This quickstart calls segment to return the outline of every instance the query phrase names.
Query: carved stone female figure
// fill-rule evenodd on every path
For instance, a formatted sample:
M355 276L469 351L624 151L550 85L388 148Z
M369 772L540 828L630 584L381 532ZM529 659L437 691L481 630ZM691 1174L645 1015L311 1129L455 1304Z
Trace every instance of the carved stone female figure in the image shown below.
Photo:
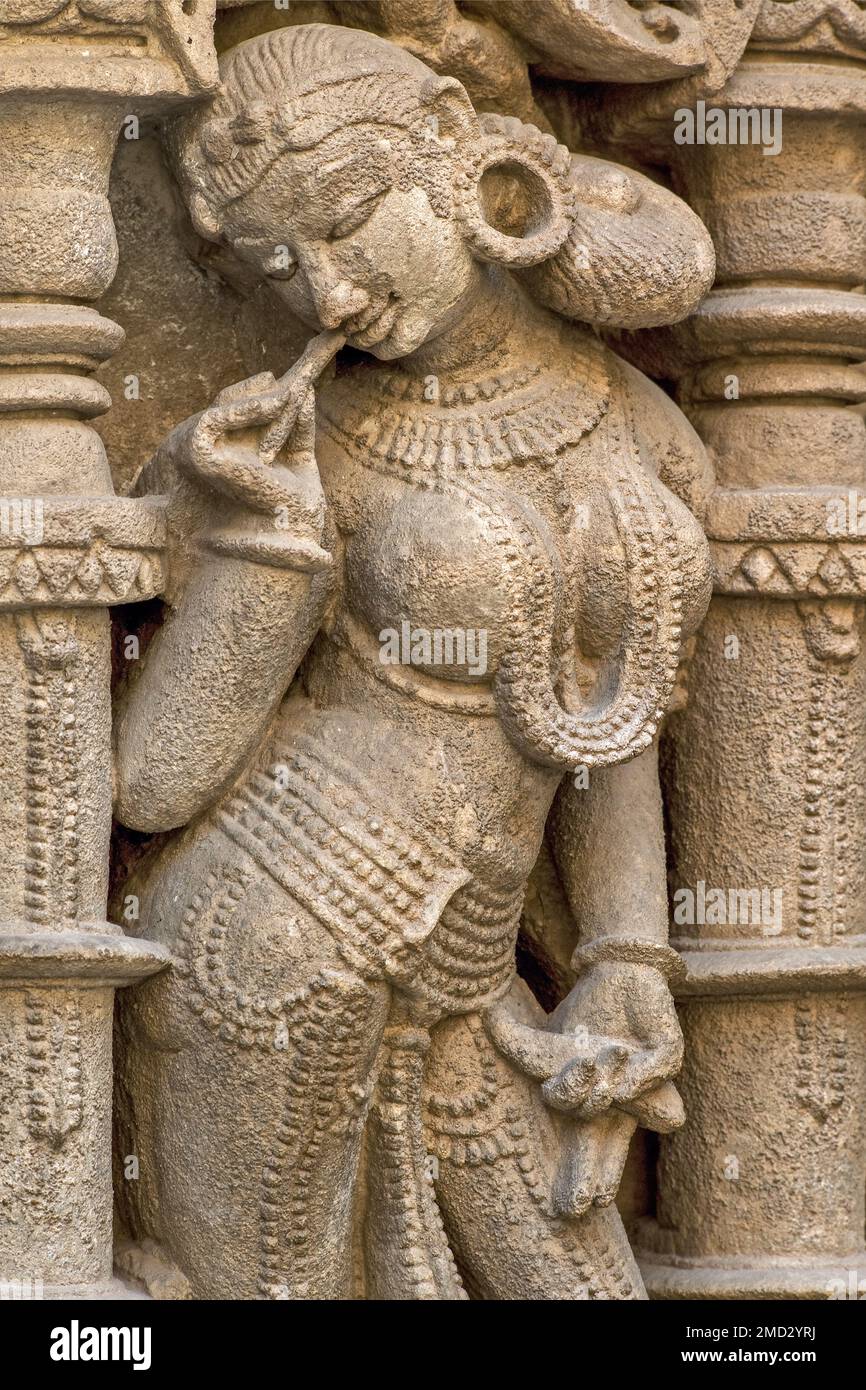
M141 1179L123 1192L132 1235L155 1242L199 1298L641 1298L643 1289L613 1202L634 1125L675 1126L681 1039L666 979L678 963L666 942L664 859L652 740L671 696L681 643L705 609L709 570L700 526L657 475L699 503L706 462L691 428L657 389L552 308L588 321L633 324L684 314L712 273L705 235L688 210L646 180L569 153L520 122L476 117L460 85L371 34L312 24L261 36L225 56L221 96L174 131L176 163L197 228L273 280L293 311L323 334L280 383L267 373L230 389L171 435L143 474L141 488L166 494L171 549L169 614L119 704L116 803L123 823L147 831L187 827L136 873L143 934L170 946L175 965L125 1002L120 1079L124 1151L139 1155ZM514 978L514 949L523 893L555 801L550 830L562 881L581 924L577 986L549 1017ZM314 424L314 379L342 343L363 351L320 380Z

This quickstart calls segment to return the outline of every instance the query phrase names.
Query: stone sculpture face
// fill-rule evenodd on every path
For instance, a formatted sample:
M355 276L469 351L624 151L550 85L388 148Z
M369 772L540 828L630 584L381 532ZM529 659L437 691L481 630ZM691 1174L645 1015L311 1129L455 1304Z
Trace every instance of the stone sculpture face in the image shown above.
M294 312L313 328L342 328L351 344L386 360L407 355L443 326L473 281L474 264L454 210L453 189L465 144L479 129L466 93L451 79L439 79L420 63L371 36L336 30L328 37L310 26L310 37L279 51L273 45L245 63L243 56L227 64L226 114L205 125L192 149L205 169L205 200L223 178L233 196L215 209L221 235L241 257L274 282ZM239 153L249 166L236 195L229 166Z
M422 185L400 188L395 176L394 155L387 127L362 122L332 133L318 147L281 156L232 214L225 233L235 249L273 281L293 311L312 328L342 328L350 344L385 360L408 355L442 327L473 281L474 263L454 216L436 214ZM443 182L452 177L453 153L430 131L429 140L437 148L425 156L442 166Z

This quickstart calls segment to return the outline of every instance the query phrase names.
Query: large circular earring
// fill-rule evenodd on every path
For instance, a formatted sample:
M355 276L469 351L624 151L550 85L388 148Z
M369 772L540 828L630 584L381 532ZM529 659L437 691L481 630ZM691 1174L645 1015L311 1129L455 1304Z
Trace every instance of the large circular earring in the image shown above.
M464 159L455 180L455 208L467 243L479 259L518 269L536 265L555 256L567 239L576 214L575 192L569 177L571 155L567 148L533 126L511 117L483 113L479 119L482 135L481 145ZM498 229L487 220L482 200L482 179L494 169L510 174L524 187L533 215L532 228L522 235L511 235Z

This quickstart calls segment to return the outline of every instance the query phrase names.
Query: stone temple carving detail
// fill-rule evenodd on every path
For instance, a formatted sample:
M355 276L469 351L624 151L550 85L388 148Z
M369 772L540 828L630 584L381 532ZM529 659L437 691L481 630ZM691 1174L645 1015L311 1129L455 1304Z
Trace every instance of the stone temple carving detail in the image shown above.
M863 1266L863 985L861 535L863 355L862 28L858 6L806 0L683 5L560 0L254 4L13 0L0 15L0 473L0 701L5 727L0 948L0 1281L37 1277L51 1298L478 1300L819 1297L836 1272ZM744 138L679 140L678 112L698 106ZM790 1147L790 1200L780 1225L772 1153ZM761 113L785 120L771 150Z

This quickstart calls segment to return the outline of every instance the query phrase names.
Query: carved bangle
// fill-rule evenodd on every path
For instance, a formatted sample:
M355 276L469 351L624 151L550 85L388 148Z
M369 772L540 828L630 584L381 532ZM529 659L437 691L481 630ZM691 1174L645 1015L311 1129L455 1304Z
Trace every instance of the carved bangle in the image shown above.
M678 982L685 976L686 968L681 956L671 947L662 943L637 938L606 935L576 947L571 959L572 968L579 974L596 963L608 961L651 966L663 974L669 982Z

